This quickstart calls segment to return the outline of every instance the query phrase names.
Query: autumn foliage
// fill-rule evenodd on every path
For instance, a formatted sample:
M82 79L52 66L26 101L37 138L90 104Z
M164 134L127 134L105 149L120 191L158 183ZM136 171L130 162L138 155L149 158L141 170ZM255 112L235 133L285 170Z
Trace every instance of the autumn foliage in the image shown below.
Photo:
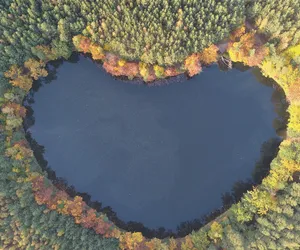
M138 76L139 74L139 68L137 63L133 62L129 62L125 61L114 55L109 53L109 54L106 55L103 65L104 69L109 73L115 76L126 76L132 79L133 78Z
M158 65L154 65L153 67L155 74L155 75L157 78L161 78L165 77L165 71L164 67L162 67Z
M29 70L30 74L30 76L36 80L40 77L45 77L49 74L48 73L45 68L46 64L46 63L42 61L38 61L33 59L30 59L24 63L25 68Z
M10 82L13 86L18 87L26 91L28 91L32 86L33 81L29 73L30 72L24 72L24 68L19 67L16 65L12 65L9 70L4 73L5 77L10 78Z
M200 62L200 58L199 54L193 54L191 55L185 59L184 66L187 71L189 76L191 77L195 75L200 73L202 69Z
M16 160L23 160L25 159L33 156L33 153L31 149L30 149L26 140L23 140L16 142L13 146L6 149L6 156L10 157Z
M290 85L286 92L287 100L288 98L289 102L292 102L296 104L300 105L300 77L299 79L299 83L292 84L291 87Z
M223 230L222 225L219 224L219 223L215 221L211 224L210 229L208 232L208 236L216 243L217 241L222 239L223 235Z
M6 0L0 2L1 23L0 28L0 70L7 79L0 77L0 98L1 110L0 119L1 139L0 171L1 175L0 208L0 249L98 249L111 250L119 247L124 250L193 250L220 249L225 250L238 249L299 249L300 199L299 175L300 171L300 75L299 0L276 1L272 0L238 1L231 0L213 1L167 1L131 0L119 1ZM148 82L159 78L175 76L185 71L191 76L201 73L201 64L207 65L216 61L220 52L211 44L227 38L231 29L246 20L245 24L230 34L228 51L222 50L222 59L229 55L233 62L241 62L249 66L258 66L264 75L275 80L285 92L288 104L289 119L287 137L282 141L278 154L271 164L268 176L264 178L261 184L244 194L242 200L212 222L182 238L172 239L148 239L138 232L131 233L121 230L104 215L87 206L80 196L70 197L64 189L57 188L37 165L33 153L25 139L22 123L26 113L21 101L31 88L34 79L46 76L45 63L62 57L67 59L75 46L77 51L90 54L94 60L102 60L106 71L116 76L138 77ZM6 86L9 80L12 86ZM81 33L89 36L77 35Z
M300 105L297 105L291 104L288 109L290 115L289 122L289 127L291 131L295 134L299 136L300 134Z
M228 46L228 52L230 57L232 61L237 62L242 62L246 65L251 66L258 66L264 59L268 54L269 52L268 48L267 48L261 43L259 38L254 31L253 31L246 33L240 31L232 37L236 40L231 41ZM240 38L236 36L241 35Z
M164 73L166 77L170 77L179 75L181 72L175 67L168 67L166 68Z
M24 118L26 114L26 109L22 106L20 104L14 103L8 102L10 103L5 104L2 108L2 112L5 114L12 116L20 117Z
M199 59L200 57L201 62L207 65L209 65L217 61L218 55L218 50L219 50L217 46L215 45L211 45L210 47L206 48L199 54Z
M21 127L23 122L23 118L25 117L26 113L26 109L22 106L20 104L11 102L7 102L7 103L3 105L1 109L2 113L6 116L5 122L6 126L5 125L6 130L11 131L14 129Z
M61 190L55 190L53 186L48 184L48 186L44 176L36 176L32 181L32 186L37 203L41 205L45 204L49 210L55 210L62 214L69 215L73 216L77 224L80 224L87 228L91 228L95 230L97 234L100 234L106 237L115 237L120 234L116 227L103 215L99 216L95 210L88 207L81 197L75 195L74 199L70 198L67 193Z
M142 249L140 245L144 240L144 238L140 232L133 233L127 232L123 234L122 235L120 238L120 248L122 249L131 250Z
M35 55L39 58L44 61L50 61L55 60L59 57L58 56L55 50L49 46L43 45L37 45L32 49Z
M246 29L245 25L243 25L241 26L232 32L231 32L229 40L231 41L235 41L239 39L246 33Z
M90 39L86 37L81 35L78 35L73 37L73 43L76 49L81 52L87 53L91 53L93 59L96 60L100 60L104 59L105 56L104 51L100 46L94 43L92 43Z
M12 85L20 88L26 91L27 91L32 87L33 79L37 80L40 77L44 77L48 75L47 71L45 69L46 64L42 61L38 61L33 59L30 59L24 63L24 67L20 67L16 65L12 65L9 70L4 73L5 77L9 78Z
M76 224L79 224L88 229L93 229L95 233L107 238L117 238L119 242L119 247L124 250L146 250L159 249L182 250L198 249L198 246L207 246L211 244L219 245L225 235L222 221L217 220L208 225L204 235L191 234L181 239L171 239L166 242L159 239L147 239L139 232L132 233L121 230L104 215L89 207L80 196L70 197L64 189L59 189L51 184L47 178L37 173L31 175L29 162L33 155L32 151L24 140L13 143L7 140L8 145L4 155L22 163L22 168L15 167L11 170L16 173L28 173L28 177L23 179L29 180L32 185L32 190L37 204L47 206L45 212L54 210L63 215L72 216ZM258 41L254 32L247 33L242 28L230 37L235 40L230 42L228 52L232 60L242 62L250 66L257 65L261 67L264 74L270 76L279 82L284 89L288 99L292 104L289 108L290 115L289 130L296 134L300 134L300 105L295 105L299 100L299 70L289 63L297 57L298 48L285 52L279 57L265 57L268 53L264 46ZM292 180L294 173L300 171L299 164L296 160L282 157L279 160L279 167L272 167L269 174L262 182L263 189L256 187L244 195L242 202L237 204L232 210L236 220L241 222L250 221L255 213L258 216L266 215L269 211L275 211L277 207L276 193L285 187L286 183ZM147 82L160 78L181 74L180 67L166 67L159 65L153 65L142 62L130 62L110 53L104 53L104 50L83 36L75 36L73 41L76 48L85 53L91 53L94 59L104 61L103 66L106 71L116 76L126 76L131 79L135 77L141 77ZM33 59L25 61L24 67L13 65L5 74L13 85L29 91L33 80L47 75L46 62ZM13 93L6 93L7 98L1 109L6 121L5 130L11 131L22 126L22 122L27 110L13 100L17 100ZM218 46L212 45L199 53L188 56L184 62L184 67L190 77L201 72L201 63L210 64L216 61L218 56ZM65 232L58 230L57 235L62 236ZM290 147L289 139L283 142ZM39 47L46 51L46 47ZM18 181L23 180L19 176Z
M290 63L290 59L282 55L279 56L277 55L273 56L270 56L266 58L265 59L262 63L261 66L262 71L265 76L270 77L277 81L280 85L285 91L287 96L290 101L295 101L300 97L297 97L297 93L300 83L300 72L299 68L294 66Z
M77 50L85 53L88 53L91 45L91 43L90 39L81 35L76 35L78 36L74 36L72 40L74 45Z
M149 72L149 65L143 62L140 62L139 65L139 72L142 78L146 81L148 80Z

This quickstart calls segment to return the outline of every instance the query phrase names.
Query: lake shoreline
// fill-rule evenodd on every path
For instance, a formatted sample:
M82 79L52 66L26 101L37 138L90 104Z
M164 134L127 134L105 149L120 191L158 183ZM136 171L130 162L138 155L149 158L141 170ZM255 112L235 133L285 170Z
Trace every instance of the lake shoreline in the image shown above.
M157 230L145 227L142 223L136 222L131 222L127 223L119 219L111 208L102 208L99 206L99 202L92 202L90 195L77 192L75 188L67 184L65 180L57 177L53 170L47 168L47 163L43 155L43 147L30 137L30 133L31 121L36 120L32 116L33 112L31 109L27 109L27 115L24 121L24 127L27 139L33 151L35 156L43 170L47 172L48 179L51 180L54 185L62 191L67 192L71 198L78 196L83 198L83 201L92 208L101 213L105 213L112 222L121 229L133 232L137 231L142 232L145 237L150 238L154 238L154 237L162 239L168 237L178 238L183 237L192 232L192 230L198 230L203 225L208 223L227 209L232 204L224 204L220 207L204 216L193 221L189 221L182 223L181 227L177 232L163 229L161 228ZM58 67L65 65L62 61L52 62L51 66L48 67L49 74L45 82L48 83L53 79L57 79L56 74ZM97 67L97 63L91 62L89 56L77 54L71 57L70 62L74 64L79 62L79 60L83 61L88 60L90 65L92 63ZM28 95L23 104L26 107L29 103L33 103L33 92L39 91L40 83L35 81L30 95ZM180 79L180 83L184 89L189 88L183 85L188 84L195 84L201 88L201 84L192 83L192 82L183 83L183 79ZM246 70L247 68L239 66L239 71L235 70L236 73L233 73L233 77L238 72ZM111 77L103 71L105 78L104 82L107 82ZM250 182L245 184L250 191L254 183ZM215 65L211 70L219 72ZM132 88L133 86L124 85L123 88ZM172 89L180 86L175 86L171 85ZM190 81L196 81L193 77ZM61 80L63 85L66 81ZM226 76L229 77L229 74L225 74ZM208 77L210 72L208 69ZM101 80L98 76L97 80ZM187 77L183 78L187 81ZM172 77L171 81L175 81ZM120 90L121 94L124 91ZM107 86L114 83L114 81ZM119 88L122 86L118 84ZM61 88L63 86L56 86ZM91 66L87 67L91 69ZM96 67L95 70L99 70ZM206 75L204 74L201 78ZM148 92L149 90L144 89ZM47 87L48 84L44 86Z

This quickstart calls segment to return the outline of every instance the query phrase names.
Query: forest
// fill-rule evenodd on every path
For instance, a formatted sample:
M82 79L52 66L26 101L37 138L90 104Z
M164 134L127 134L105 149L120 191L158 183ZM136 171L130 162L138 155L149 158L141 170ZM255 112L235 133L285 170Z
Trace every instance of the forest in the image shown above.
M225 249L300 249L300 64L300 0L220 0L199 1L195 0L134 0L80 0L2 0L0 4L0 125L0 249L168 249L172 250ZM73 52L85 53L101 63L107 72L116 76L125 76L130 79L140 78L147 82L184 73L191 77L201 72L202 68L213 63L225 64L230 68L231 63L239 62L251 67L258 67L264 75L275 80L279 88L285 92L289 116L287 127L287 135L281 143L276 158L272 161L268 175L256 186L222 214L198 230L180 238L148 239L139 232L128 232L119 228L104 214L88 206L80 196L70 197L65 190L59 189L48 179L47 174L39 165L25 137L22 121L27 114L22 102L35 80L47 76L47 63L59 59L68 59Z

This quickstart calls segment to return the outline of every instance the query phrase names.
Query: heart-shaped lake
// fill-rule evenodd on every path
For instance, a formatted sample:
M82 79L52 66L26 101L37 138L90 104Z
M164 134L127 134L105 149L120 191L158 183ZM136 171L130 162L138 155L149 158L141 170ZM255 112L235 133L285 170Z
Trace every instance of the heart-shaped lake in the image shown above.
M234 183L251 177L255 164L261 158L260 151L263 143L276 136L272 123L276 116L271 99L273 89L259 83L250 70L244 72L234 69L229 72L222 72L215 66L205 69L202 74L191 79L166 85L149 87L145 85L129 84L113 79L90 60L81 56L77 63L65 62L57 69L56 78L49 84L44 84L33 95L34 103L30 104L34 112L35 123L28 130L39 144L45 146L45 158L58 177L62 177L79 192L85 192L91 195L92 200L100 201L105 206L110 206L123 221L137 221L152 229L161 226L173 230L181 222L198 218L222 206L221 194L231 190Z

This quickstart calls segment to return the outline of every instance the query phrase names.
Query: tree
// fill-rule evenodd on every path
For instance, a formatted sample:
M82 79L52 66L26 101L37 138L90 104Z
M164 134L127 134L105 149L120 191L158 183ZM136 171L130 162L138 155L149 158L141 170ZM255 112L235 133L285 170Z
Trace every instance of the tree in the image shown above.
M191 77L195 75L200 73L202 69L200 62L200 59L198 54L192 54L192 55L186 58L184 64L184 66L187 71L189 76Z
M153 69L154 69L155 74L157 78L163 78L165 75L164 68L158 65L154 65Z
M142 234L138 232L136 233L132 233L126 232L128 233L123 234L120 239L120 245L121 249L124 249L133 250L137 248L138 244L142 242L143 240Z
M6 155L13 158L17 160L22 160L26 158L34 156L32 150L28 148L25 141L18 141L20 142L16 142L12 147L6 149Z
M140 62L139 65L139 72L142 77L145 81L147 81L149 76L149 66L146 64L142 62Z
M209 65L217 61L218 53L219 48L215 45L211 45L210 47L206 48L199 54L199 59L200 57L201 62L207 65Z
M228 52L230 57L232 61L237 62L242 62L246 65L251 66L258 66L268 54L269 52L268 48L264 47L261 43L259 39L256 37L255 32L250 32L242 35L239 39L239 41L234 41L229 43L228 48Z
M28 73L24 73L24 69L16 65L12 65L9 70L4 73L5 77L12 79L9 81L12 85L20 88L26 91L28 91L32 86L33 81Z
M69 42L68 44L66 41L62 41L57 39L55 40L53 40L51 44L51 52L49 53L53 54L53 58L55 58L56 59L61 57L67 60L71 55L73 51L72 52L72 47Z
M300 84L295 83L293 84L292 85L288 87L288 89L286 93L287 98L291 104L292 103L295 104L300 105Z
M210 239L214 241L216 244L217 242L217 241L221 240L223 236L223 230L222 226L217 222L215 221L211 224L210 229L208 232L208 235Z
M36 80L40 77L44 77L48 75L48 73L45 69L45 65L46 65L44 62L35 60L33 59L28 59L24 64L24 65L30 72L31 77L35 79Z
M300 118L300 105L290 105L288 109L290 115L289 122L289 129L293 131L294 133L299 135L300 133L300 126L299 122Z
M266 191L262 191L257 188L255 188L251 191L248 191L246 195L244 196L243 200L256 208L259 215L263 215L267 213L270 209L273 210L276 208L276 199L270 193Z
M81 35L76 35L78 36L74 36L72 40L73 40L73 43L75 47L78 51L81 51L85 53L89 52L90 47L91 43L90 39Z
M245 249L245 242L244 238L241 233L236 230L230 225L229 225L225 227L224 234L224 248L228 249L232 249L241 250Z
M206 232L203 230L198 230L200 231L196 232L193 231L190 236L194 246L197 250L206 250L210 242L208 238L207 232Z

